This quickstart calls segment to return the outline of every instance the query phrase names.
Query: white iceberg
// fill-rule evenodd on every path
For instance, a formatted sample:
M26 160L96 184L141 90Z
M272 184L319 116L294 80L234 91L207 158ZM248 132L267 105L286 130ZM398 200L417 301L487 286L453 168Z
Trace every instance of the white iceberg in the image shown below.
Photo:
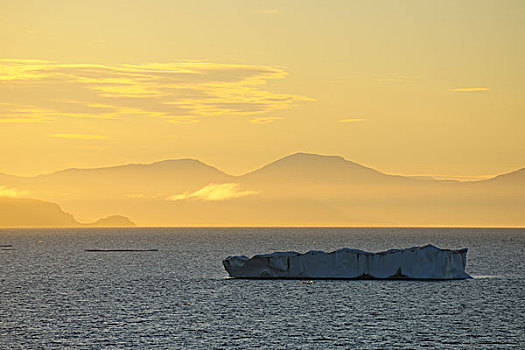
M392 249L387 251L375 253L366 252L361 250L344 248L330 253L313 250L303 254L295 252L276 252L269 254L256 255L251 258L244 256L230 256L223 260L224 267L231 277L236 278L267 279L421 279L436 280L463 279L472 278L465 272L467 248L456 250L441 249L431 245L402 249Z

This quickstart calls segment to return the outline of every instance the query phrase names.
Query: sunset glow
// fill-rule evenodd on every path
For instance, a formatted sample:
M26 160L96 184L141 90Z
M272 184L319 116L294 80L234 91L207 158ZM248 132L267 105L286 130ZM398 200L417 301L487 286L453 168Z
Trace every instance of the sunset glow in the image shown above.
M499 202L518 210L514 200L489 185L478 191L435 188L433 180L444 186L456 181L486 180L524 168L525 153L524 52L523 1L395 1L391 2L329 1L164 1L77 1L55 0L38 2L24 1L4 2L1 7L0 38L0 147L2 154L0 185L4 196L50 201L84 221L122 212L142 225L255 224L356 224L383 225L439 224L437 217L424 219L416 214L421 206L437 204L435 195L448 194L442 203L459 203L457 198L507 198ZM368 168L393 176L384 183L368 179L357 188L353 164ZM394 175L424 182L424 189L399 188ZM381 206L385 198L399 202L396 207L410 206L401 214ZM450 224L475 224L466 219L469 209L460 210L462 217L451 219ZM372 212L354 217L353 205ZM504 219L494 219L494 224L505 225ZM291 218L285 220L277 213L288 213ZM298 153L313 157L287 157ZM270 167L274 161L287 167ZM445 214L429 207L427 212ZM304 180L316 172L316 179Z

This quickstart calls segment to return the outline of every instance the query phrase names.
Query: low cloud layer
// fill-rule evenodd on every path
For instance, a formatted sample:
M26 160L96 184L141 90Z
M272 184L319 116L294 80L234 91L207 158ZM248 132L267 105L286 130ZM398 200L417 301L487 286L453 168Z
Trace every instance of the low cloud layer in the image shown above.
M107 139L107 137L102 135L82 134L54 134L49 136L56 138L70 139L89 140L98 140Z
M176 201L180 200L195 199L207 201L218 201L253 195L259 192L248 190L242 189L240 185L236 183L232 183L216 184L212 183L194 192L185 192L185 193L168 197L167 200Z
M263 14L270 15L279 14L280 12L280 10L276 9L267 9L263 10L257 10L252 12L258 14Z
M312 100L304 96L272 92L264 86L269 80L283 79L288 75L283 69L275 67L201 62L155 63L136 65L125 64L119 65L65 64L49 61L33 60L0 60L0 97L0 123L39 123L50 122L59 118L88 118L119 119L131 116L139 116L160 118L175 123L193 123L203 118L224 115L254 115L291 108L302 102Z
M339 120L339 122L346 123L361 122L367 120L364 118L345 118L347 119L343 119Z
M28 194L28 191L19 191L16 189L12 188L8 188L5 186L0 185L0 197L17 198Z
M260 117L251 120L251 123L258 124L266 124L271 123L275 121L285 119L281 117Z
M477 92L488 91L489 89L485 87L472 87L468 88L458 88L447 90L450 92Z

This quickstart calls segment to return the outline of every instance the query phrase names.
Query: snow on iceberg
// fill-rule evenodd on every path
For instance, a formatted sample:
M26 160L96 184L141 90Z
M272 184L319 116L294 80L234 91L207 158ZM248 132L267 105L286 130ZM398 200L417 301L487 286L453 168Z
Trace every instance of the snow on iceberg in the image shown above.
M313 250L303 254L295 252L276 252L269 254L256 255L251 258L244 256L230 256L223 260L224 267L231 277L236 278L271 279L425 279L434 280L463 279L472 278L465 272L467 248L456 250L441 249L431 245L402 249L392 249L387 251L375 253L366 252L361 250L344 248L330 253Z

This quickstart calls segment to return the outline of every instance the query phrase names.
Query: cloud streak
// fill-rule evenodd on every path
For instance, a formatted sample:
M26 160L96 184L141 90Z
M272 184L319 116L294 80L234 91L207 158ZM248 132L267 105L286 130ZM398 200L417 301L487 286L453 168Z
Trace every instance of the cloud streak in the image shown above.
M0 124L18 124L39 123L47 123L53 120L52 118L42 117L10 117L4 118L6 117L0 117Z
M345 123L349 123L362 122L367 120L364 118L345 118L347 119L342 119L338 121L340 122Z
M401 74L392 74L392 75L381 77L376 78L375 80L376 82L387 83L395 83L408 82L412 82L420 79L416 76L412 76Z
M266 15L279 14L280 12L280 10L276 9L267 9L265 10L259 10L253 11L253 13L258 14L268 14Z
M154 63L135 65L60 64L56 62L36 60L0 60L0 94L5 102L0 107L0 117L5 123L54 121L59 118L82 118L123 119L135 116L160 118L175 123L193 123L203 118L224 115L254 115L293 108L299 104L313 99L300 95L272 92L265 86L267 82L286 78L287 74L282 68L263 66L201 62Z
M258 118L252 119L250 122L254 124L266 124L271 123L275 121L285 119L281 117L260 117Z
M0 185L0 197L16 198L19 197L26 195L30 192L27 191L19 191L13 188L8 188L4 186Z
M52 134L51 137L56 138L68 139L87 140L99 140L106 139L109 137L101 135L85 134Z
M193 199L201 200L206 201L219 201L242 197L257 194L257 191L245 190L241 188L239 184L235 183L230 183L216 184L212 183L194 192L186 192L178 195L174 195L167 198L167 200L174 201Z
M489 89L485 87L473 87L469 88L459 88L447 90L450 92L477 92L488 91Z

